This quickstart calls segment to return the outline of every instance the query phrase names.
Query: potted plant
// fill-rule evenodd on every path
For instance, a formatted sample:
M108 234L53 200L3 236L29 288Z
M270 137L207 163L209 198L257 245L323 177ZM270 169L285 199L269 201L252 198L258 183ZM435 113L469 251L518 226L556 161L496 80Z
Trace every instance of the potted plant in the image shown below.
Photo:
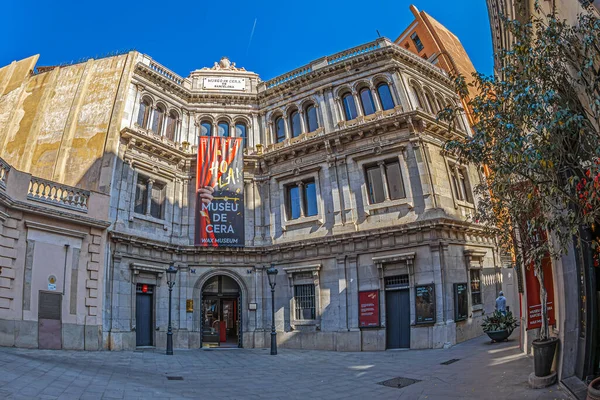
M511 312L504 313L496 310L493 314L484 317L482 325L483 331L489 336L493 343L507 340L517 326L517 321Z
M597 378L591 381L588 387L587 396L586 400L600 400L600 377Z

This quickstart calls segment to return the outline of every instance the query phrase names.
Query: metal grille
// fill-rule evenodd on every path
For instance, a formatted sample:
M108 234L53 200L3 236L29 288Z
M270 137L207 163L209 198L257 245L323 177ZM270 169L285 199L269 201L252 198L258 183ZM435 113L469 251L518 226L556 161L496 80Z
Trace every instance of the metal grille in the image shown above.
M296 320L310 320L315 319L315 284L304 284L302 285L295 285L294 290L295 310Z
M409 285L409 276L410 275L407 274L403 275L399 275L395 276L385 277L385 287L387 288L391 288L408 287Z
M61 320L61 305L62 295L59 293L55 293L39 292L39 307L38 316L40 319L44 319Z
M480 271L476 269L471 269L470 272L471 287L472 305L478 305L482 304L481 297L481 288L480 275Z
M383 385L389 387L401 389L411 385L415 383L421 382L420 380L408 378L400 377L396 377L398 378L394 378L384 381L380 382L377 384Z

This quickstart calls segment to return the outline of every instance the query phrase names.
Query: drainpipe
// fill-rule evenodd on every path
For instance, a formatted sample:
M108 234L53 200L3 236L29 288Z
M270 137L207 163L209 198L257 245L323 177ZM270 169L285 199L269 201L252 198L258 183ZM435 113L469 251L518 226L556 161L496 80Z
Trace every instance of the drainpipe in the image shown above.
M70 245L68 244L66 244L64 245L65 249L65 257L63 273L63 288L62 292L63 298L65 294L66 278L66 272L67 264L68 252Z

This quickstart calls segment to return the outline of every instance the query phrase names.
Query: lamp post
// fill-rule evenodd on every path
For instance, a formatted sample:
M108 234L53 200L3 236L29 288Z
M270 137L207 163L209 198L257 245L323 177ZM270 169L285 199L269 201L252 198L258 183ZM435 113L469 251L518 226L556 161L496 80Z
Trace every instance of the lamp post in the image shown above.
M266 271L268 278L269 284L271 288L272 300L272 317L271 340L271 355L276 355L277 353L276 335L275 326L275 303L274 301L275 297L275 293L276 277L279 271L273 265Z
M171 312L172 296L172 289L175 284L175 277L178 270L171 264L166 271L167 275L167 283L169 291L168 314L168 323L167 340L166 355L173 355L172 324Z

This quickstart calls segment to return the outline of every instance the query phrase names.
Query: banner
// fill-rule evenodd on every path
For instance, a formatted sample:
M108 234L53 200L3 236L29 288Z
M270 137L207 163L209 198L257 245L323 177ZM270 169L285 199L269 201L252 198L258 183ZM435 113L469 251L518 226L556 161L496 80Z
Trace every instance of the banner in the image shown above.
M363 291L359 292L359 325L361 328L370 327L380 327L379 308L379 290L372 290L370 291Z
M206 247L239 247L244 246L244 204L243 157L242 138L214 137L202 136L199 143L196 179L196 207L195 230L195 245Z
M525 269L525 276L527 304L527 330L541 328L541 312L540 289L539 281L535 273L535 267L532 265ZM547 305L549 322L549 326L555 325L554 299L552 267L552 262L549 256L543 258L542 265L544 276L544 283L547 293Z

